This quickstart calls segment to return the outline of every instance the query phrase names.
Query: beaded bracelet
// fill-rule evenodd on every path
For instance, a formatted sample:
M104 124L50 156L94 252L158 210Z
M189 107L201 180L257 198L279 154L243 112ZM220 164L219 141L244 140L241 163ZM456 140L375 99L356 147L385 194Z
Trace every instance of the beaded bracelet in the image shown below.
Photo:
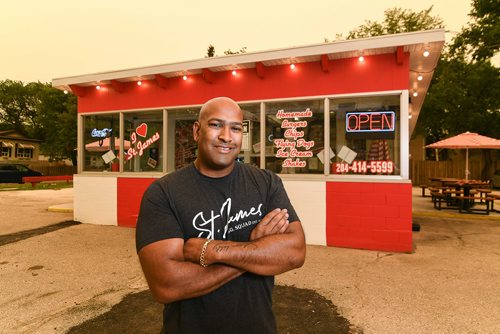
M204 258L207 247L210 242L214 240L212 239L207 239L202 248L200 255L199 262L202 267L208 267L208 264L205 263L205 258Z

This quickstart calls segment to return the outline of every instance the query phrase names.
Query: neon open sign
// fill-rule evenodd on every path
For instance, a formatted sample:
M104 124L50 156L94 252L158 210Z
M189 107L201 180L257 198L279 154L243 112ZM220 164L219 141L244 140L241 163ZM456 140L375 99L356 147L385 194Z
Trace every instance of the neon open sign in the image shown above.
M396 120L395 112L391 111L380 111L376 112L346 112L346 133L362 133L385 132L395 132L395 118Z

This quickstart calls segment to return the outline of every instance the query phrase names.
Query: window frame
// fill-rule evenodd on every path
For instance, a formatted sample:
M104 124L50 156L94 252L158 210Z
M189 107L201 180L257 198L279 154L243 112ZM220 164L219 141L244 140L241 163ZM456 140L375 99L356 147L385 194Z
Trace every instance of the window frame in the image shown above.
M408 119L409 113L409 90L391 90L389 91L363 92L343 94L335 94L268 99L235 101L240 105L260 104L260 141L261 145L260 156L260 168L265 168L266 105L270 103L283 103L297 101L317 100L324 99L324 143L330 143L330 100L348 98L372 97L394 95L400 95L400 116L398 120L401 130L399 134L400 158L400 175L342 175L330 173L330 164L324 164L323 174L279 174L283 179L300 180L310 180L355 182L394 181L409 180L409 123ZM83 171L84 145L83 131L84 127L84 117L96 115L119 114L120 138L124 138L124 115L128 113L139 113L145 111L163 111L163 118L162 147L164 148L161 172L124 172L123 159L120 159L119 172L108 172L107 174L117 176L151 177L153 175L162 175L172 171L167 171L168 137L167 133L169 126L168 121L170 112L191 108L201 108L202 104L195 104L191 105L185 105L165 106L153 108L144 108L78 113L78 174L92 174L103 175L102 171ZM330 160L329 152L325 149L325 162ZM120 152L124 152L124 141L120 141Z

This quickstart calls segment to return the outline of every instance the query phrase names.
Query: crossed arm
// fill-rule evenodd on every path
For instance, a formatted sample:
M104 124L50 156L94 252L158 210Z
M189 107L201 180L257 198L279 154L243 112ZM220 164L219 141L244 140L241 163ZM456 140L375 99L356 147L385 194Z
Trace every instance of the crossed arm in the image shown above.
M190 239L185 242L181 238L168 239L156 242L146 246L139 251L139 259L150 289L157 300L162 303L166 303L205 295L241 275L247 271L262 275L275 275L302 266L305 258L305 240L302 228L299 221L288 223L286 210L275 209L266 215L253 230L249 242L237 242L216 240L208 244L205 256L205 263L210 265L204 268L198 263L202 247L207 239L197 238Z

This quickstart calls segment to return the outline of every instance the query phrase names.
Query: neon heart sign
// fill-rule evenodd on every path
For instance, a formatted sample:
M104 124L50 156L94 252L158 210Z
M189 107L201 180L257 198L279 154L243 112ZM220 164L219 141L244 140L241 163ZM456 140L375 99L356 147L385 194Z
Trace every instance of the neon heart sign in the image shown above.
M146 123L141 123L136 129L136 131L131 134L131 144L135 145L135 147L131 147L127 150L125 160L127 161L138 155L142 157L144 150L152 144L160 139L160 134L157 132L149 138L143 141L139 140L137 136L144 138L146 138L147 134L147 129L148 127Z

